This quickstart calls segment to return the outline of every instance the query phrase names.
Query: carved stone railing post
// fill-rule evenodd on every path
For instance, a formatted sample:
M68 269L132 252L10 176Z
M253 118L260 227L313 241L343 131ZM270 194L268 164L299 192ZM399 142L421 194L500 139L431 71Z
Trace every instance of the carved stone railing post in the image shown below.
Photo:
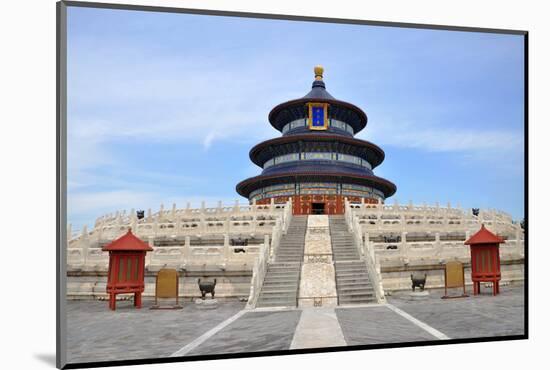
M282 232L281 220L276 218L275 225L272 230L272 234L271 238L272 242L269 246L269 243L267 246L269 250L269 257L270 261L272 261L277 251L276 250L278 247L280 240L280 239Z
M251 231L254 235L256 232L257 228L257 224L256 213L254 212L250 213L252 214L251 226L252 227Z
M402 232L401 235L401 239L400 248L402 252L402 254L403 260L405 264L408 264L409 260L409 247L407 243L407 232Z
M229 234L224 234L224 238L223 255L223 261L222 263L224 267L228 265L227 264L231 256L231 250L229 240Z
M182 267L185 268L191 263L189 263L191 256L191 249L190 236L186 235L185 238L184 246L182 256Z
M201 235L207 232L205 218L205 211L204 202L203 200L199 217L199 231Z
M154 236L149 236L148 239L148 243L150 247L154 249L152 252L148 253L146 253L145 262L145 267L148 268L151 264L151 259L153 255L155 252L154 240Z
M164 205L165 204L161 203L159 208L158 217L159 222L162 222L164 218Z
M89 235L87 229L87 225L84 225L82 231L82 235L79 245L80 243L81 251L81 262L83 266L85 266L87 262L88 258L90 242Z
M225 233L229 233L231 225L231 217L229 212L228 212L225 218L224 223L224 231Z
M436 232L435 235L435 245L436 255L440 260L440 262L442 262L441 257L443 253L443 250L442 245L440 241L440 232Z
M269 255L271 252L270 236L269 234L265 234L264 237L264 244L269 251Z

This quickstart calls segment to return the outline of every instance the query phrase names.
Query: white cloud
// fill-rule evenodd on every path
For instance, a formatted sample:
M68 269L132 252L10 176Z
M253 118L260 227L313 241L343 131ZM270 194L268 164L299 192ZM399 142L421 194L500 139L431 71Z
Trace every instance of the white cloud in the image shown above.
M474 152L478 153L501 152L522 153L524 140L523 134L512 131L478 130L469 129L447 128L443 125L427 125L408 123L398 123L390 122L389 124L381 123L369 128L367 133L360 136L367 136L371 140L382 145L390 145L396 147L418 149L435 152Z
M180 55L162 56L146 60L126 60L123 56L106 59L100 50L86 58L76 57L69 72L69 103L76 119L74 123L79 135L89 137L138 136L151 135L156 138L191 137L204 139L208 132L215 130L217 136L237 135L256 125L265 123L269 109L282 100L298 96L288 95L288 86L274 76L272 71L277 71L287 58L259 54L253 59L227 59L219 61L210 59L186 58ZM81 114L81 109L94 108L92 120L88 114ZM281 96L280 91L285 91L286 97ZM257 96L263 96L259 102Z

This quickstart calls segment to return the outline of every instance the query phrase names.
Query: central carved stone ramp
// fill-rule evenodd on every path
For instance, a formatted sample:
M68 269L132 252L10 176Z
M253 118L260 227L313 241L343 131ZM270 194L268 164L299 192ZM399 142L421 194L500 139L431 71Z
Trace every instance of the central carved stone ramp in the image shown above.
M339 305L377 303L376 297L369 277L365 262L361 258L353 239L353 235L348 231L344 216L329 216L329 221L333 255L335 266L336 286Z
M274 262L268 264L268 267L256 306L259 307L281 307L296 306L302 261L303 261L305 236L307 221L307 216L294 216L291 221L286 234L282 237L277 250L275 251Z

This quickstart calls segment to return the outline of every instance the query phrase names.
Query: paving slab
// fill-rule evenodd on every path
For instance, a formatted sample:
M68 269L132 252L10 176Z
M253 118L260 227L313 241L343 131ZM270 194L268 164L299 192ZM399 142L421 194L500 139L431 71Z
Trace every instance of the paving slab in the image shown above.
M491 288L482 288L482 294L477 296L470 296L466 298L440 299L444 294L443 290L430 290L430 295L426 300L410 301L406 292L387 298L388 302L445 334L451 338L473 338L518 335L524 335L524 289L523 285L501 287L501 295L491 296Z
M204 355L234 353L285 350L289 349L301 314L301 310L291 310L287 311L254 311L248 312L207 340L202 344L188 353L189 356L196 355Z
M396 313L386 306L378 306L343 308L336 309L336 314L346 341L348 345L362 345L388 343L396 343L431 340L437 340L438 338L432 335L417 325Z
M524 287L520 286L501 286L501 295L494 297L490 294L490 289L484 287L482 295L460 299L442 300L443 290L430 290L430 296L424 300L411 301L407 291L387 297L389 305L339 307L332 310L325 308L313 308L305 310L261 310L245 311L233 321L231 319L244 309L244 303L236 301L220 302L219 308L214 310L200 310L192 303L186 303L181 311L149 310L154 302L144 299L142 310L135 310L131 301L118 302L116 311L109 311L107 301L67 301L67 356L70 363L164 357L168 357L185 347L193 348L184 355L198 355L279 350L310 347L329 347L342 345L342 336L346 345L356 345L409 342L450 338L474 338L524 334ZM189 345L194 342L199 343L196 347ZM341 338L338 333L338 324L341 332Z
M346 342L336 316L333 308L310 308L302 311L301 317L296 329L290 349L311 348L324 348L341 346L345 346Z
M104 301L67 301L67 358L69 363L75 363L97 361L109 361L146 358L167 357L185 345L243 309L246 304L236 301L221 302L218 309L212 310L201 310L196 308L194 303L186 303L182 310L149 310L154 301L144 300L142 309L134 309L132 301L117 302L117 311L108 310L108 303Z

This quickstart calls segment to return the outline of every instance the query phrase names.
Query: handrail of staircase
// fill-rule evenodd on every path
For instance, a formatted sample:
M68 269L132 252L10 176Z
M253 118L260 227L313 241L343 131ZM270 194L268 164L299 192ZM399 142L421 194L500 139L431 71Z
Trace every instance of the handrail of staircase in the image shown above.
M272 240L271 245L269 256L269 260L273 261L275 255L280 244L281 239L287 232L292 219L292 200L290 197L285 205L283 213L280 219L276 219L276 224L272 231L272 235L271 240Z
M269 255L270 246L264 243L260 247L260 252L256 260L254 265L249 296L246 308L250 309L255 307L258 299L261 287L267 271Z
M292 202L290 198L286 204L281 219L277 219L276 224L272 231L271 239L269 243L265 243L260 246L260 252L254 264L249 296L246 308L255 308L266 273L267 272L268 262L272 260L275 252L279 245L282 235L286 233L292 218Z
M385 303L385 296L382 281L380 265L376 263L376 257L373 249L368 247L370 244L368 240L364 241L362 235L361 228L358 217L352 213L352 209L348 200L345 198L345 218L349 231L352 233L355 245L358 248L359 254L366 263L367 270L373 286L376 297L378 303Z

